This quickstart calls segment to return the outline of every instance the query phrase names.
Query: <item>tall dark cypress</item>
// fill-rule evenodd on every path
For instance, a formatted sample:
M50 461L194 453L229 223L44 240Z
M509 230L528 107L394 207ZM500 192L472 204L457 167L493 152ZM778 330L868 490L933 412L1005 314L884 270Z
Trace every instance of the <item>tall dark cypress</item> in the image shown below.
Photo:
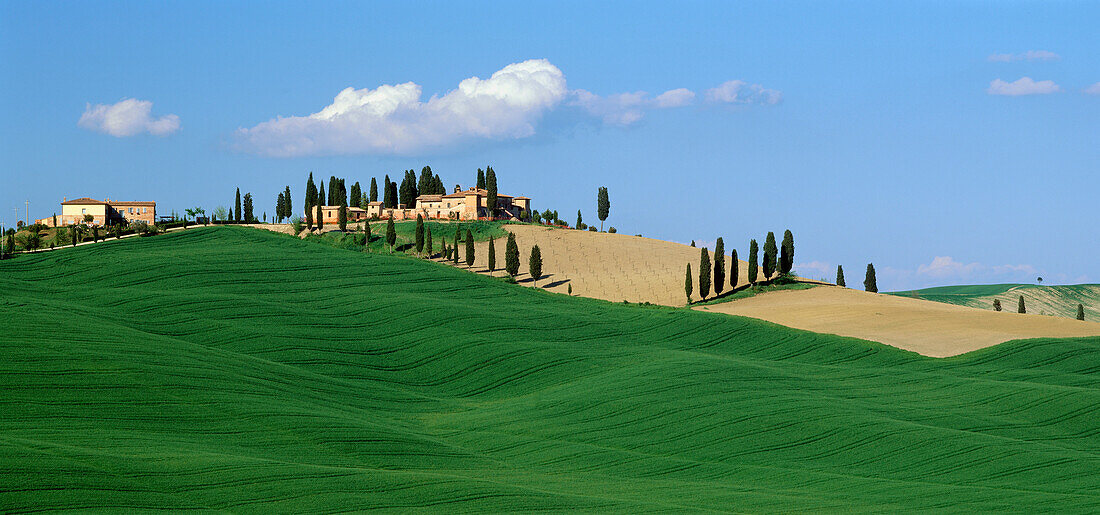
M609 215L610 204L607 187L599 187L598 191L597 208L597 213L601 223L600 231L603 231L604 222Z
M369 192L369 202L377 202L379 194L378 191L378 186L376 178L372 177Z
M389 246L391 254L393 252L396 241L396 233L393 219L392 217L387 220L386 237L386 244Z
M304 209L306 222L308 229L312 231L314 223L313 216L313 206L315 205L317 193L315 183L313 179L312 173L311 171L307 182L304 203L305 201Z
M240 224L242 217L242 203L241 196L239 188L236 188L235 203L234 221Z
M520 265L518 246L516 242L514 233L509 233L506 245L505 268L510 277L514 278L518 273Z
M763 251L763 259L762 266L764 275L766 280L770 280L775 272L776 271L777 257L777 247L775 237L773 232L768 232L766 238Z
M385 207L394 208L398 208L399 196L397 188L397 184L395 181L391 181L387 186L387 194L389 197L389 204Z
M383 206L387 208L395 207L396 201L391 199L390 182L388 174L384 176L383 187ZM391 206L391 203L395 205Z
M529 272L532 277L534 286L537 287L537 281L542 277L542 265L541 250L537 244L532 247L529 263Z
M470 229L466 229L465 254L465 260L468 267L472 267L475 257L475 250L472 233Z
M460 225L456 224L456 230L453 243L455 251L454 250L453 261L456 266L459 262L459 257L457 251L457 246L459 241L461 241Z
M730 277L730 284L731 290L735 290L739 281L739 263L737 251L736 249L732 249L731 254Z
M1076 318L1077 320L1084 321L1085 320L1085 316L1083 304L1079 303L1077 307L1077 311Z
M250 193L246 193L244 197L244 202L243 204L244 208L243 221L246 223L255 223L254 209L252 197Z
M346 232L347 228L347 207L343 201L342 201L339 207L338 212L338 225L341 232Z
M418 257L422 253L425 243L425 230L423 217L418 213L415 231L415 246Z
M688 304L691 304L691 297L693 289L693 280L690 264L689 262L686 267L685 283L685 292Z
M434 250L431 231L429 225L426 229L426 244L427 255L430 257L434 255Z
M846 287L844 274L843 270L842 265L838 265L836 275L836 285L842 287Z
M484 171L478 167L477 171L476 186L477 189L486 189L486 180Z
M285 205L283 192L279 192L277 199L276 212L275 214L277 223L281 223L284 215Z
M581 210L578 210L577 215L577 220L576 222L575 229L583 230L583 220L581 212Z
M434 175L429 165L422 168L421 173L417 182L417 190L419 195L435 194L433 187L434 185Z
M1026 314L1026 310L1024 298L1022 295L1019 297L1018 306L1018 313L1025 314Z
M317 203L315 210L315 221L318 231L322 230L324 225L323 221L323 215L321 203Z
M289 220L294 217L291 198L291 194L289 185L286 185L284 192L284 217Z
M318 206L329 205L333 205L328 202L329 198L326 194L325 188L323 184L319 188L317 203Z
M362 193L360 185L358 181L352 185L350 192L350 197L347 203L350 206L359 206L361 202Z
M699 284L699 291L701 298L705 300L708 295L709 295L711 286L711 262L709 253L707 248L703 247L700 251Z
M793 235L789 229L785 231L780 250L780 258L779 263L780 273L784 275L791 273L793 267L794 249Z
M488 268L490 272L490 276L495 270L496 263L495 252L495 238L490 238L487 252Z
M875 271L873 264L869 263L866 270L864 285L867 292L878 293L877 282Z
M758 244L755 239L751 239L750 243L747 270L748 274L748 280L749 284L754 285L756 284L758 277Z
M723 238L717 238L716 247L714 255L714 261L713 272L714 276L713 283L713 288L716 295L720 295L724 289L725 283L725 264L724 245Z
M487 214L490 219L495 219L496 214L498 190L496 173L491 167L487 167L486 176L486 186L487 194L486 196Z

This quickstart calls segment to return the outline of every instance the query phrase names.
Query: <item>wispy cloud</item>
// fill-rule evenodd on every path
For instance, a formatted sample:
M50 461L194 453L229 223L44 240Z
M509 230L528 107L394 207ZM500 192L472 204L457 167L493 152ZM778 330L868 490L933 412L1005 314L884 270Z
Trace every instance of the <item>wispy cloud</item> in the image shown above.
M1060 92L1061 88L1051 80L1035 81L1029 77L1023 77L1013 82L1009 82L999 79L992 80L986 93L993 95L1014 96L1049 94Z
M771 105L778 104L782 99L782 93L776 90L766 88L758 84L753 84L740 80L731 80L706 91L706 100L713 103L740 104L750 104Z
M108 134L115 137L125 137L144 133L148 133L159 136L166 136L179 130L180 126L179 117L173 113L155 118L150 115L153 105L151 101L128 98L113 104L86 104L86 108L78 122L78 126L91 130Z
M1091 85L1084 90L1084 93L1092 95L1100 95L1100 81Z
M1042 50L1032 50L1021 53L1003 53L991 54L987 59L991 62L1004 62L1027 61L1056 61L1061 60L1061 56L1053 52Z
M240 151L275 157L289 157L313 155L366 154L404 155L476 140L511 140L529 137L537 132L540 122L548 113L564 106L576 108L586 116L595 117L607 125L624 126L639 122L649 110L689 106L695 101L696 93L685 88L673 89L652 97L646 92L619 93L603 96L581 89L569 90L562 71L545 59L534 59L507 65L486 79L471 77L460 82L457 89L422 101L422 87L411 82L360 89L346 88L318 112L304 116L282 116L236 131L234 145ZM779 92L741 81L730 81L708 92L708 101L720 102L774 104L780 100Z
M795 264L792 268L796 275L811 279L820 279L828 281L835 281L836 265L820 261L811 261L813 262Z
M973 284L1015 282L1027 283L1032 281L1041 273L1035 266L1028 264L1007 264L993 265L976 262L961 262L950 256L936 256L928 263L920 264L914 269L895 268L888 266L878 267L879 284L888 290L910 289L949 284Z

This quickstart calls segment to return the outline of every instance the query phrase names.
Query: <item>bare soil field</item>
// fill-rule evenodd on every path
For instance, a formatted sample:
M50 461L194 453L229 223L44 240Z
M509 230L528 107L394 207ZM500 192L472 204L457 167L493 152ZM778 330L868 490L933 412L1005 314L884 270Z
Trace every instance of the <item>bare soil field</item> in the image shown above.
M539 245L543 263L543 278L538 281L538 286L554 292L566 293L571 284L573 294L616 302L649 303L672 306L685 306L684 283L685 265L691 263L694 275L698 274L699 249L677 243L617 233L605 233L525 225L506 225L504 229L515 234L520 253L521 267L517 282L530 287L532 282L527 268L532 245ZM476 244L474 271L487 274L487 241ZM506 238L496 240L496 276L503 275ZM739 261L739 285L747 282L747 262ZM700 300L697 290L693 295L693 300ZM727 274L730 259L727 254ZM460 260L464 256L460 247Z
M1067 337L1100 336L1100 323L1048 316L986 310L910 298L879 294L838 287L819 287L806 290L771 292L736 301L697 307L701 310L758 318L790 327L875 341L933 357L949 357L1011 340L1044 337Z

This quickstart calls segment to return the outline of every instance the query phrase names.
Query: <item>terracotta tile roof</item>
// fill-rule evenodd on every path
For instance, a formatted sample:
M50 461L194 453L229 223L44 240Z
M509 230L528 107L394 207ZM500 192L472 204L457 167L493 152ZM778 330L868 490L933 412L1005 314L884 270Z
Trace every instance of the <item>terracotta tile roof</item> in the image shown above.
M106 204L106 202L86 197L65 201L60 204L65 205L71 205L75 204L84 205L93 204L95 205Z
M112 206L118 205L121 206L155 206L156 203L153 201L110 201L106 203Z
M421 195L416 198L417 201L440 201L443 195L436 194L424 194L426 195Z
M369 202L368 205L373 206L379 205L383 205L383 202L379 201L371 201L373 202Z

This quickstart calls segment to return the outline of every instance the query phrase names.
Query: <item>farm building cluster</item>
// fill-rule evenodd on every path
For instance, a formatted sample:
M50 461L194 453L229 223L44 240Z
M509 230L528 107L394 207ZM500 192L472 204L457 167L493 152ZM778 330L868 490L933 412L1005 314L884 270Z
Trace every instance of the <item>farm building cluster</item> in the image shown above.
M36 223L51 227L83 224L103 226L116 223L129 223L135 221L143 221L152 225L156 219L156 201L119 201L108 199L100 200L84 197L73 200L62 199L60 215L56 215L36 220Z
M414 219L419 215L426 219L470 220L487 219L520 219L524 212L531 213L531 199L523 196L515 197L498 193L495 213L489 213L487 190L472 187L465 190L456 185L453 193L444 195L421 195L416 198L413 206L398 204L396 208L386 208L381 201L369 202L366 208L349 206L347 210L347 222L354 222L372 219L388 219L401 220ZM321 206L323 224L337 224L340 206ZM317 206L310 206L310 216L315 216Z

